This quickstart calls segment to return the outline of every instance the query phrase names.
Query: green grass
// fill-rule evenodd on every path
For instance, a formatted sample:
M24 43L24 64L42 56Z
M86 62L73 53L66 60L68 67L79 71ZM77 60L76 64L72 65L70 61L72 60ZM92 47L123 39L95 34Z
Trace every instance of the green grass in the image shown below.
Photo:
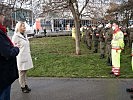
M34 66L34 68L29 71L28 74L29 76L36 77L76 77L85 78L89 77L96 78L111 78L113 77L108 74L111 70L111 67L107 66L106 63L106 59L99 59L99 53L95 54L92 53L92 51L88 50L86 46L86 45L81 42L81 52L82 54L78 56L76 55L75 54L75 44L71 37L48 37L46 38L41 38L31 39L30 41L31 45L31 49ZM133 77L133 73L131 69L131 64L130 49L126 47L126 51L122 53L121 60L121 78L131 78Z

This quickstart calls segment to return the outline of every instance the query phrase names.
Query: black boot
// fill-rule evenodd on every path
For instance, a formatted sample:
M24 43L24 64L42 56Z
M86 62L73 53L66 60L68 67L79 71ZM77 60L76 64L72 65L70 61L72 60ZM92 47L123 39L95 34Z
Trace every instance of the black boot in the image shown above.
M97 53L97 49L96 48L93 52L93 53Z
M28 86L29 85L25 85L25 87L28 91L32 91L31 90Z
M101 59L105 58L104 54L101 54L100 56L100 60Z
M91 48L92 47L88 46L88 49L91 50Z
M21 87L22 92L25 93L29 93L29 92L25 87Z
M126 91L129 92L133 92L133 88L127 88Z
M111 62L110 58L108 58L107 63L108 66L112 66L112 62Z

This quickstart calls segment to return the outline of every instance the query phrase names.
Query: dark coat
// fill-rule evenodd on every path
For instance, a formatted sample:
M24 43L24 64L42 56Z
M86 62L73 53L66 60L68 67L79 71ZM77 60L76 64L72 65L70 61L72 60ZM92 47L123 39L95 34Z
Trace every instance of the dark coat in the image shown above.
M0 30L0 93L8 86L12 84L18 77L18 72L17 67L16 56L17 56L19 52L19 48L13 46L11 42L4 32Z
M99 34L97 29L95 29L94 31L93 29L92 40L94 41L98 41L99 37Z
M100 31L98 32L99 34L99 41L104 42L105 42L105 37L104 39L105 34L105 30L102 28L98 30Z
M112 38L113 38L113 34L114 32L112 28L108 28L106 29L105 38L105 43L107 44L111 44Z

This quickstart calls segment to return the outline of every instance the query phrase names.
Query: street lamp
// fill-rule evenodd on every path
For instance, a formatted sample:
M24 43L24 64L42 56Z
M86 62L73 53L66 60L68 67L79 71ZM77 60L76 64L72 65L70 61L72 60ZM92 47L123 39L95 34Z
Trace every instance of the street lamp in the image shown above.
M33 16L33 0L31 0L32 12L32 28L33 30L33 25L34 21Z

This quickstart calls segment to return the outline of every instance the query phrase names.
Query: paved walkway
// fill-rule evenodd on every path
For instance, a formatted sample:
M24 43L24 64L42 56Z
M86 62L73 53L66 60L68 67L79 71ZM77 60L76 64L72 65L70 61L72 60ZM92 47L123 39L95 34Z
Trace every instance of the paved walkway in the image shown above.
M133 100L129 97L133 94L130 94L125 91L126 87L131 87L132 84L133 86L133 79L90 79L71 79L65 78L67 79L59 78L29 78L29 84L31 84L32 92L28 94L25 94L20 91L20 88L17 80L13 85L12 89L11 100Z

